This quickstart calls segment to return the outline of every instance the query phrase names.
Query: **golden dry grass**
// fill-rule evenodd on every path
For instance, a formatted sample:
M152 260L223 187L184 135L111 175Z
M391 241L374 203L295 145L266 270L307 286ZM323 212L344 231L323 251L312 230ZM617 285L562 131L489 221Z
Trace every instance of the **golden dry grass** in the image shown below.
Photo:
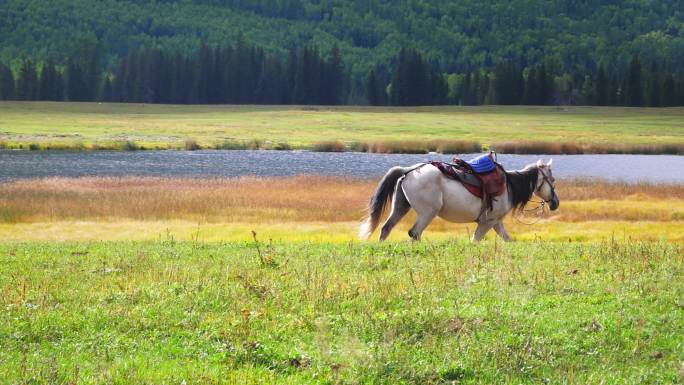
M23 180L0 184L0 221L5 223L99 219L157 220L179 219L215 223L227 223L347 222L359 220L377 182L370 180L309 176L263 178L249 177L227 179L181 179L128 177L124 178L52 178L36 180ZM662 185L611 183L596 181L561 181L556 185L561 201L561 209L550 217L556 221L575 222L598 220L642 221L684 221L684 185Z

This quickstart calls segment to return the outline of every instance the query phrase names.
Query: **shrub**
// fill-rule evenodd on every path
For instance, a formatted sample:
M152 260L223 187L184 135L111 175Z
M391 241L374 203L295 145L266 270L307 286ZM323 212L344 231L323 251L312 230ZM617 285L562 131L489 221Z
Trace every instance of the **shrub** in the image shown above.
M185 150L192 151L199 150L202 148L201 147L197 142L195 139L186 139L184 145Z
M122 142L119 143L119 149L123 151L136 151L141 149L140 146L133 141L129 140Z
M274 144L271 147L272 150L286 151L291 150L291 146L286 142L278 142Z
M435 151L445 154L470 153L477 153L482 151L482 145L478 142L470 141L449 140L443 141L435 142Z
M359 152L369 152L369 144L366 142L352 142L349 147L350 151Z
M215 145L215 149L220 150L243 150L248 149L248 145L247 143L243 141L231 140L224 140L224 141Z
M312 150L318 152L345 152L346 146L341 141L332 140L326 141L318 142L314 144Z

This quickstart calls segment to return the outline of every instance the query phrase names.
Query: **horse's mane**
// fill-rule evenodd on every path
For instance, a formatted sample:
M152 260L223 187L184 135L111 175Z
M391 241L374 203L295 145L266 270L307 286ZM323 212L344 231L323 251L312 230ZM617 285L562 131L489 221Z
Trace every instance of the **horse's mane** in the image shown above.
M510 198L512 205L515 209L521 210L530 200L538 182L538 165L529 165L521 170L508 172L506 170L506 179Z

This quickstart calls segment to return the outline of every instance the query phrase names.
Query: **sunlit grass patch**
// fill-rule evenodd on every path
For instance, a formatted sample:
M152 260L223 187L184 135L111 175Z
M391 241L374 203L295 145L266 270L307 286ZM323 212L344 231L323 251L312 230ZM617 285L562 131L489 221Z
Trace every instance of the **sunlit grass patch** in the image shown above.
M315 147L340 150L339 143L352 150L383 152L418 152L435 151L448 153L478 152L480 147L523 153L538 152L587 153L682 153L684 142L684 108L554 107L491 106L467 107L450 106L405 108L393 107L317 107L313 110L306 106L189 106L125 104L28 102L0 102L0 140L5 147L26 149L33 145L38 149L55 148L85 150L102 148L115 149L119 143L134 142L142 149L183 149L188 140L195 141L193 148L224 148L311 149ZM333 147L315 145L323 141L337 143ZM435 148L434 143L452 143Z
M284 222L280 223L218 222L209 223L184 220L139 221L131 220L83 220L79 221L64 221L0 224L0 238L5 242L49 241L62 242L66 241L133 240L157 240L161 239L217 241L248 241L252 239L251 231L256 231L261 237L278 241L297 241L319 243L336 243L361 242L357 237L359 222ZM515 240L571 241L576 242L598 241L615 238L622 240L640 240L684 242L684 222L618 221L565 222L543 221L530 226L508 219L505 225ZM456 224L437 219L430 225L424 235L426 240L468 239L475 229L475 224ZM408 219L396 227L389 239L396 241L409 241L407 233L411 223ZM496 236L492 231L486 238L492 239Z

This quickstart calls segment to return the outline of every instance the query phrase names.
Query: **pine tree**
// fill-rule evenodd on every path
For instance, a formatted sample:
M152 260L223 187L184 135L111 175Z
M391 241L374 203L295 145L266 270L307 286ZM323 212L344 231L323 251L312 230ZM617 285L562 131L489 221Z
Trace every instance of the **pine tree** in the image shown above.
M647 85L647 97L646 104L651 107L657 107L661 106L661 101L662 91L660 81L660 76L657 64L655 61L652 61L649 73Z
M81 70L79 66L74 63L73 61L69 60L66 69L66 90L67 96L69 101L84 101L83 92L83 75Z
M554 94L553 87L553 82L550 78L547 72L546 66L543 62L538 72L538 77L537 84L539 88L539 105L548 105L552 103L552 95Z
M0 100L11 100L15 98L15 81L14 76L10 68L3 63L0 63Z
M24 60L20 69L19 77L17 83L17 96L19 100L36 100L38 97L39 86L37 72L34 63L30 60Z
M676 99L676 86L674 78L671 72L668 72L665 76L663 83L662 98L662 106L669 107L675 106L677 102Z
M590 75L585 75L584 78L581 89L581 104L586 105L595 105L596 99L594 92L595 90L595 86Z
M340 104L340 100L342 92L343 82L343 73L344 69L338 45L335 43L332 49L329 60L326 66L327 70L327 85L326 96L324 102L326 104L330 104L335 105Z
M58 101L63 99L62 89L63 90L62 78L58 71L53 60L49 59L43 66L40 76L39 83L39 100L47 100Z
M540 104L539 90L539 85L537 84L538 78L537 71L535 67L531 67L528 69L528 73L525 79L525 84L522 102L522 104L529 105L536 105Z
M608 105L609 101L609 97L608 97L610 89L603 65L599 65L599 67L595 85L596 104L600 106L604 106Z
M366 93L369 105L376 106L380 105L380 99L377 86L378 82L376 77L375 70L372 69L367 76L365 84L366 86Z
M629 106L643 106L642 76L641 64L639 60L638 56L634 56L630 64L629 71L628 82L625 88L625 93L624 98Z
M114 100L113 97L113 88L111 79L109 76L105 76L104 79L103 83L102 92L99 98L99 100L106 102L111 102Z
M472 104L471 99L470 101L471 90L471 75L470 73L466 73L463 80L461 92L461 97L460 104L465 106L470 105Z
M520 104L522 99L524 86L524 81L522 76L522 72L517 65L510 61L498 63L495 69L496 83L496 93L498 97L498 103L504 105L509 105Z
M616 74L613 74L609 79L609 87L608 92L607 105L611 106L615 106L620 105L621 93L622 93L621 84L618 79Z

